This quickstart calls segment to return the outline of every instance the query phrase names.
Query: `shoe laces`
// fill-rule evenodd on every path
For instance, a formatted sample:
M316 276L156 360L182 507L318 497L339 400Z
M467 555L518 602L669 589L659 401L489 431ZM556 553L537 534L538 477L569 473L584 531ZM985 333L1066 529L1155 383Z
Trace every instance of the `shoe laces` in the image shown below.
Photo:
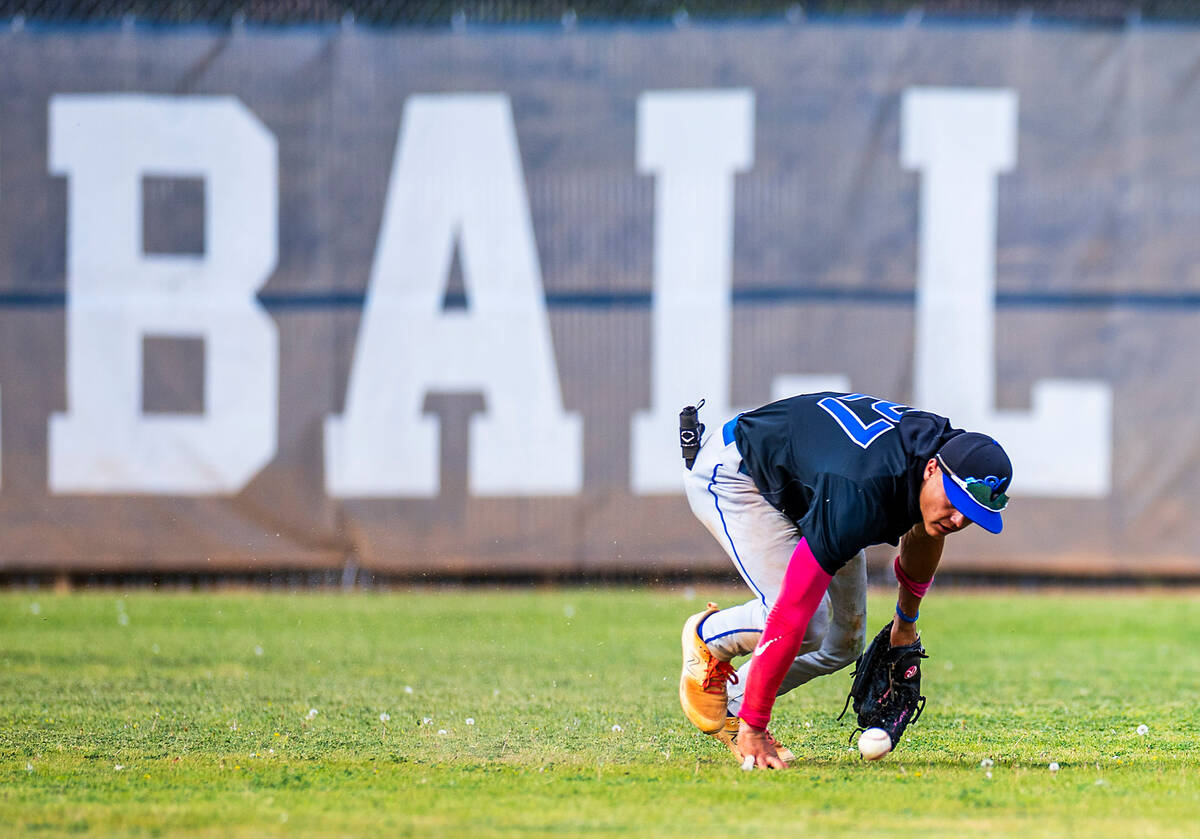
M726 683L737 684L739 680L736 671L730 663L718 660L715 656L709 660L702 685L702 689L707 692L720 693L725 689Z

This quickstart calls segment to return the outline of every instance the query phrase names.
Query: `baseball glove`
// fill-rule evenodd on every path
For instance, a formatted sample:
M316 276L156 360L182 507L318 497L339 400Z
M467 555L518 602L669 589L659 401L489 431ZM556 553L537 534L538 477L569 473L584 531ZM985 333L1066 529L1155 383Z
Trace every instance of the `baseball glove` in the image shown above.
M890 643L891 621L876 636L857 661L852 684L847 700L847 708L852 701L859 728L851 735L851 742L860 731L877 726L887 732L894 748L908 726L917 721L923 710L926 698L920 694L920 660L928 657L919 639L912 644L893 648ZM847 712L844 706L840 719Z

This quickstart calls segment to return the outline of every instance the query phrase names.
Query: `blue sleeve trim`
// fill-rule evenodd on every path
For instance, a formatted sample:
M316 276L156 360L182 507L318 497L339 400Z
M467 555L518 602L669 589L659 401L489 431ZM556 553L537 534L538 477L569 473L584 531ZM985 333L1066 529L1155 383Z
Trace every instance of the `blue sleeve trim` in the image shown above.
M734 436L736 425L741 414L735 416L723 425L722 434L723 444L728 445L734 441Z

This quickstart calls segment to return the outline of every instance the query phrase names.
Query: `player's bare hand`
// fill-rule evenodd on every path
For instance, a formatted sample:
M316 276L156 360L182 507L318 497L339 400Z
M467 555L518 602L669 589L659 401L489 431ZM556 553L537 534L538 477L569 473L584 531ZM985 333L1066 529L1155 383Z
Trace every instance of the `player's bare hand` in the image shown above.
M753 758L755 768L766 769L785 769L789 767L779 756L773 740L767 731L754 728L742 720L740 724L737 742L738 748L744 759Z

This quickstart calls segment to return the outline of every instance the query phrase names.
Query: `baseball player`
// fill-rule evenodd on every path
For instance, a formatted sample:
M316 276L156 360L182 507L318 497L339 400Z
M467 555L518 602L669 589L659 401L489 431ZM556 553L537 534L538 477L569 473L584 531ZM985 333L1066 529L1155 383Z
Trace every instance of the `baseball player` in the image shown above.
M820 675L836 672L861 656L865 641L866 595L865 546L887 542L900 548L894 567L900 588L894 617L861 658L859 672L870 665L879 671L864 675L883 682L860 706L861 695L852 692L860 722L886 728L893 744L918 714L919 660L925 656L916 632L919 607L937 569L945 537L973 523L999 534L1012 474L1010 459L991 436L954 429L947 418L863 394L826 392L788 398L736 416L723 425L692 440L681 414L681 441L684 445L686 494L693 512L724 548L754 596L744 604L721 610L714 604L685 621L682 633L683 663L679 694L685 714L700 730L726 743L746 767L785 768L791 755L767 733L775 698ZM744 654L752 657L735 670L731 662Z

